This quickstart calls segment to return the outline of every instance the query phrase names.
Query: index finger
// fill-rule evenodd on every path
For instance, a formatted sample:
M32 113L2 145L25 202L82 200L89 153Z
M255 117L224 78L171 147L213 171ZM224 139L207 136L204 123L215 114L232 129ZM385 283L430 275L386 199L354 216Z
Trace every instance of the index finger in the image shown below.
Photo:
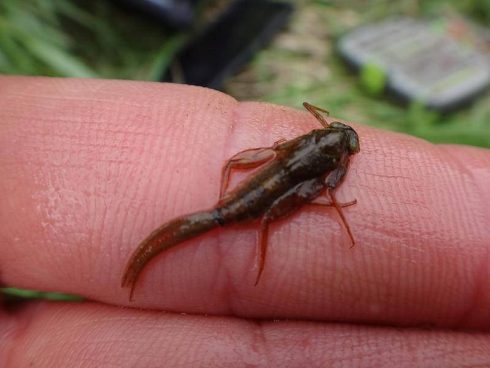
M119 287L123 267L134 248L153 229L176 216L213 206L218 197L221 167L226 159L242 149L267 146L281 138L289 139L318 127L310 115L282 107L253 103L238 103L227 95L200 88L133 82L31 78L0 78L0 160L0 188L4 194L0 199L0 266L2 283L23 287L71 292L113 304L128 305L128 291ZM136 292L134 306L194 313L229 314L262 318L292 318L476 327L489 327L489 287L485 282L489 275L489 195L484 186L489 182L489 151L465 147L436 146L415 138L354 125L361 139L361 151L353 160L346 180L337 192L340 202L356 198L359 204L344 210L358 245L352 249L334 211L304 210L271 226L267 264L260 285L254 287L256 226L250 224L221 229L192 240L155 259L144 271Z

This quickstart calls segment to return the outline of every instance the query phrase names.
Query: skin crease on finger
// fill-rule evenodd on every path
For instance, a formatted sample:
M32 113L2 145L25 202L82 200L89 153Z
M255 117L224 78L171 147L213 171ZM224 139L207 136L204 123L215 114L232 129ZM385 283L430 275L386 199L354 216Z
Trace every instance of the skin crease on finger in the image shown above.
M490 156L487 150L467 147L436 146L419 139L351 124L360 135L361 152L353 158L346 180L337 192L339 201L357 199L358 203L344 211L358 244L352 249L334 211L304 210L271 226L269 254L261 283L254 288L256 226L252 224L213 231L155 259L144 271L131 305L126 291L118 287L123 267L134 248L152 229L175 216L212 206L217 200L222 163L236 152L248 148L269 146L280 138L290 139L319 126L309 114L268 104L240 103L223 94L202 88L134 82L1 77L0 82L0 189L9 195L0 197L0 266L2 283L21 287L77 293L107 303L173 311L264 318L286 318L486 329L490 327L489 245L490 195L488 191Z
M74 304L34 303L15 317L30 320L23 324L0 324L0 366L5 367L232 367L282 367L394 367L487 367L490 363L490 340L488 334L437 330L409 329L293 321L257 322L228 317L196 316L146 311L124 308L116 308L96 303Z

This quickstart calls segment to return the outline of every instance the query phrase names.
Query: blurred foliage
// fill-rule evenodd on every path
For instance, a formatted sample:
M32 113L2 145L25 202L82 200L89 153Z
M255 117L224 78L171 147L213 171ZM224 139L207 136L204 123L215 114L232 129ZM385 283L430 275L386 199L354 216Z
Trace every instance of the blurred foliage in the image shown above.
M80 302L84 300L84 298L76 295L52 292L46 292L31 290L15 288L0 288L0 291L3 295L5 299L43 299L55 301L74 302Z
M470 17L484 25L490 24L490 0L465 0L459 1L437 0L431 0L429 1L420 1L420 5L424 13L429 14L435 15L439 14L441 8L449 5L457 11Z
M353 74L336 55L335 40L356 26L395 15L427 16L460 14L484 25L490 24L490 0L468 0L460 1L436 0L402 0L398 1L376 0L368 2L361 0L304 0L294 1L297 11L289 27L241 73L226 84L226 91L237 98L260 100L299 107L304 100L327 108L333 115L346 120L361 122L374 126L409 133L437 142L462 143L490 147L490 92L483 95L472 105L454 113L442 115L425 110L423 106L415 103L407 107L396 104L381 93L387 76L374 66L367 66L359 76ZM171 33L153 22L120 9L109 1L71 0L0 0L0 73L59 76L95 77L144 80L158 80L176 53L185 43L190 34Z
M107 1L33 0L0 0L0 72L10 74L39 75L73 77L97 77L127 79L156 80L171 60L175 52L184 41L183 35L170 33L154 23L142 18L133 16Z
M451 113L441 114L427 110L422 104L414 103L406 106L381 93L385 83L386 74L373 65L369 65L358 75L346 66L337 54L335 46L338 38L357 26L378 21L390 16L441 17L463 16L481 22L481 27L490 24L489 1L465 1L457 2L438 0L428 0L424 1L406 0L399 1L375 0L368 2L357 0L334 1L319 0L300 2L299 9L292 21L288 31L278 37L272 45L258 55L251 66L228 83L228 91L240 99L258 99L299 108L304 100L326 108L333 116L349 121L356 121L376 127L403 132L421 137L437 143L456 143L490 147L490 95L488 91L469 106Z
M384 92L387 81L387 75L385 71L381 68L375 64L368 63L361 69L360 74L360 82L366 92L373 96L379 96Z
M73 41L63 30L58 15L63 14L69 15L74 11L69 1L31 1L1 0L0 5L0 71L4 73L33 74L90 77L98 75L70 52Z

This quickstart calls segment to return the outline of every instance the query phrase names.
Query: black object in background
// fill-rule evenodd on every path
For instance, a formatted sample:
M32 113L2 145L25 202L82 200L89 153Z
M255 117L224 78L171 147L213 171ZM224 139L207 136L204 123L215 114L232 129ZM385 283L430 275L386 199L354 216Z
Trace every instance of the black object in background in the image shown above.
M115 0L129 8L140 12L149 17L170 27L177 28L186 28L191 26L195 18L195 10L197 3L201 0Z
M169 71L162 77L162 81L169 81L220 89L225 79L236 72L251 59L254 54L268 42L288 21L293 9L292 5L275 1L259 0L240 0L234 2L219 18L207 27L203 33L192 40L178 55ZM171 71L178 69L180 81L173 78Z

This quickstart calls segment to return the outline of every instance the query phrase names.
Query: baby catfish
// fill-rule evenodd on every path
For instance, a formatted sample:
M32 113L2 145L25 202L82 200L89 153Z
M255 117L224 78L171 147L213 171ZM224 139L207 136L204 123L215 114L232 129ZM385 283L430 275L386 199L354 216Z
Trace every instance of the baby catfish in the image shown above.
M323 127L289 141L281 140L270 147L249 149L239 152L226 162L222 170L220 197L216 205L210 209L181 216L163 224L142 241L129 259L122 278L122 287L129 287L131 301L137 280L142 270L148 262L161 252L215 228L232 224L260 220L257 249L258 269L255 285L257 285L264 269L268 243L268 228L272 221L287 216L305 205L324 206L332 206L338 213L354 246L355 241L341 208L355 204L356 200L346 203L338 203L333 192L341 183L348 170L350 156L360 151L359 136L351 126L338 122L328 123L320 112L329 112L305 102L303 106L316 118ZM251 169L261 167L240 183L231 191L227 192L230 175L233 169ZM319 196L325 192L328 199Z

